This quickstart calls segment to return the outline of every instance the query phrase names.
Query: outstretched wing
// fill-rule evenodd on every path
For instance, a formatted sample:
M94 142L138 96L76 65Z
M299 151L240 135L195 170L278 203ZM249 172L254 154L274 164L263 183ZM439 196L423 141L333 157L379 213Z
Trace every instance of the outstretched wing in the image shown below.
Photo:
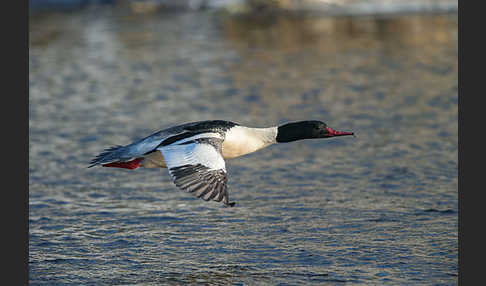
M162 153L168 169L173 181L177 187L184 191L191 193L200 198L206 201L212 200L225 203L225 205L233 206L235 203L229 203L229 197L227 189L227 177L224 160L221 153L222 137L216 133L205 133L192 137L186 138L158 148Z

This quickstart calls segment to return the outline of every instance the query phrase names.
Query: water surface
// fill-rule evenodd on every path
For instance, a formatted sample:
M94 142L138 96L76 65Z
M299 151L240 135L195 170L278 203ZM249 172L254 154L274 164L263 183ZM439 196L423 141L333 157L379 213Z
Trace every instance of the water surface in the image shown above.
M122 7L111 6L65 13L45 12L30 16L29 75L29 272L31 285L177 285L184 284L239 285L386 284L457 285L458 95L457 14L409 15L382 17L325 17L313 15L230 16L209 11L165 12L134 14ZM253 154L227 161L230 197L238 206L226 209L219 203L202 201L176 189L165 170L86 168L91 158L110 145L126 144L174 124L207 119L224 119L259 128L289 121L310 119L323 120L336 130L353 130L357 136L275 145Z

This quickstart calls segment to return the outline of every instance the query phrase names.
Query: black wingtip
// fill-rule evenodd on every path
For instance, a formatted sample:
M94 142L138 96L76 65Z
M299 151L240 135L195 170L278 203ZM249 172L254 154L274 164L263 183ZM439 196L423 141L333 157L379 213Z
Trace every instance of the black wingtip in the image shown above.
M237 202L231 202L229 203L225 203L225 206L230 207L234 207L236 203Z

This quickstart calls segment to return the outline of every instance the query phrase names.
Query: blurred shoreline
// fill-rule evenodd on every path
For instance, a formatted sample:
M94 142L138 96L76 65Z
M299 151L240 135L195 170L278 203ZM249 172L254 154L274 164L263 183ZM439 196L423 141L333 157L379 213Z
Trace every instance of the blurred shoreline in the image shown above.
M124 6L133 12L142 14L158 12L163 10L176 11L219 10L234 14L249 14L265 12L297 12L316 13L320 15L341 16L381 15L419 13L458 13L458 2L453 0L414 0L410 1L392 0L367 0L363 1L355 0L182 0L178 1L168 0L57 0L29 0L29 9L31 13L46 11L70 11L93 7L109 5Z

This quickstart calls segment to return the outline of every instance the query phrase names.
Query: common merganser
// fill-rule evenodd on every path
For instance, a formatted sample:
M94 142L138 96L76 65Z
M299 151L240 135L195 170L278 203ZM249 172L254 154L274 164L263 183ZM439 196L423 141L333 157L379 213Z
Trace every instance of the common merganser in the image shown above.
M342 132L334 130L321 121L305 121L293 122L266 128L254 128L242 126L234 122L219 120L210 120L181 124L158 132L125 146L116 146L106 149L92 160L88 168L100 164L104 167L111 167L124 168L133 170L139 167L152 168L167 168L172 179L176 186L184 191L189 192L206 201L213 200L219 202L223 201L226 206L234 207L235 202L229 202L229 195L227 189L227 177L224 159L229 159L252 153L275 143L285 143L305 139L326 138L349 135L354 135L354 132Z

